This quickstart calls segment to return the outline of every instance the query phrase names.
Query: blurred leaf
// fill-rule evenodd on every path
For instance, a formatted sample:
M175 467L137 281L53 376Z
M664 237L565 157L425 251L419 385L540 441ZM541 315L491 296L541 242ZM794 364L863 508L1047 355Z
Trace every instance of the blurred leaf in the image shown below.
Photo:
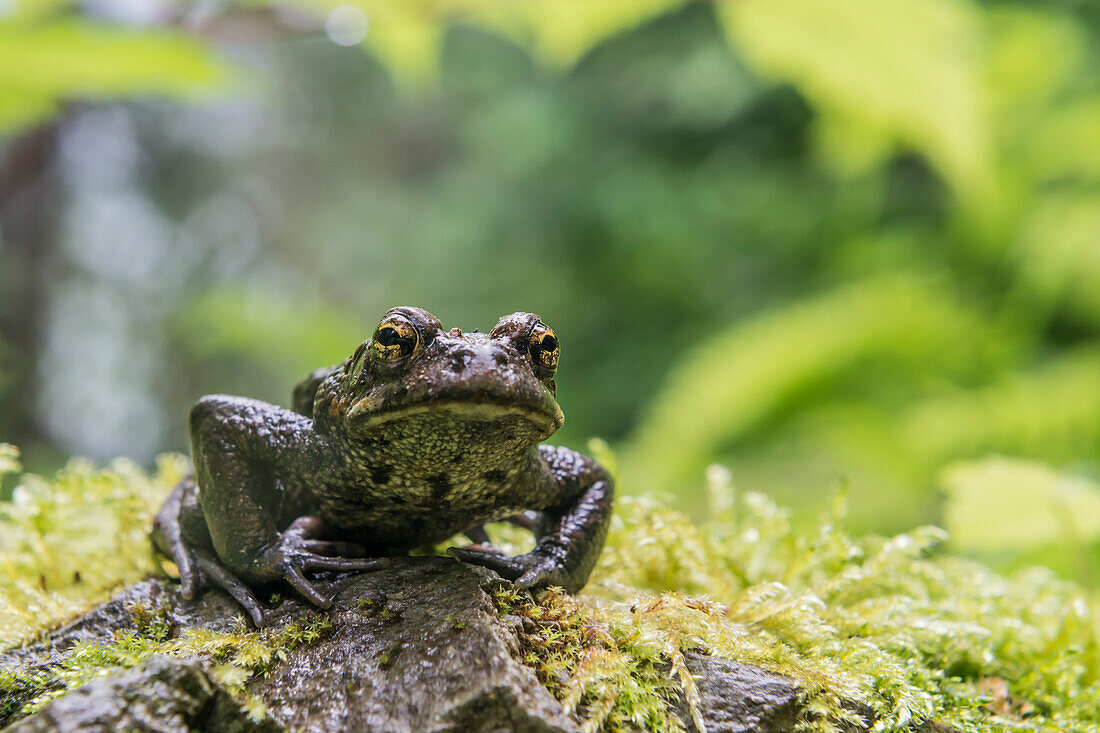
M1009 253L1017 273L1016 290L1013 294L1022 313L1046 321L1055 308L1066 307L1074 316L1093 324L1100 324L1100 199L1100 194L1087 190L1071 190L1041 195L1021 218L1019 234Z
M896 373L898 362L885 360L852 372L846 389L839 380L822 395L802 399L789 417L757 427L735 444L728 455L719 456L735 468L740 482L752 486L767 485L772 493L811 508L820 505L824 496L808 496L806 486L824 486L842 476L851 481L853 524L886 532L910 522L915 512L930 519L936 517L937 498L931 491L945 462L981 457L990 453L1007 453L1053 462L1070 461L1093 455L1100 442L1100 351L1094 346L1047 358L1035 366L1018 365L969 388L948 379L926 383Z
M328 10L349 4L360 8L366 16L368 28L363 43L379 56L398 78L408 84L422 84L436 75L444 24L454 20L494 30L533 50L540 59L552 66L569 66L596 45L610 36L632 28L673 8L683 5L686 0L614 0L595 2L588 0L528 0L518 3L496 0L357 0L349 3L336 0L321 0L314 3Z
M368 24L365 45L377 54L398 79L407 84L422 84L436 75L442 38L442 25L454 6L465 5L461 2L431 1L410 2L406 0L362 0L354 3L365 12Z
M1035 181L1047 181L1071 178L1082 179L1094 183L1100 180L1100 95L1089 95L1054 105L1042 121L1024 140L1025 160Z
M952 464L943 471L941 482L946 491L945 522L955 544L962 549L988 551L1034 547L1055 542L1089 543L1100 538L1100 485L1087 479L1061 473L1041 463L1013 458L997 457Z
M701 130L714 129L727 124L757 101L766 87L737 58L717 24L712 5L690 1L683 7L601 44L585 58L583 65L570 80L587 88L586 94L614 107L618 114L611 118L614 124L635 129L680 130L690 127Z
M993 451L1045 457L1054 460L1068 460L1090 453L1100 441L1100 364L1100 350L1094 346L1069 352L1050 360L1033 370L1016 369L974 390L957 390L937 398L918 402L894 416L906 450L923 457L927 465L935 465L943 461Z
M1047 11L1004 5L985 13L989 33L986 37L984 83L997 132L1015 131L1034 122L1036 108L1048 105L1057 100L1063 87L1077 78L1084 64L1088 63L1084 28L1059 15Z
M351 353L359 342L368 337L360 325L345 314L320 304L297 303L259 290L247 291L222 289L208 291L181 311L177 318L181 334L189 351L202 358L224 355L242 356L253 362L276 360L295 372L304 374L318 367L336 363Z
M528 27L519 28L509 22L502 23L503 18L499 11L503 4L498 2L494 10L484 16L487 23L500 29L533 36L535 50L538 56L552 65L564 67L573 63L597 44L616 34L632 29L644 22L684 4L685 0L610 0L599 2L588 0L531 0L510 7L519 9L522 22Z
M17 447L13 445L5 443L0 443L0 478L5 474L21 472L21 464L19 458L19 451Z
M40 19L53 15L57 15L72 8L71 0L14 0L7 3L0 13L0 17L8 18L14 17L22 21Z
M7 88L0 86L0 133L46 118L55 110L58 101L51 96L17 89ZM0 49L0 57L4 53Z
M979 76L981 17L970 4L959 0L897 0L887 3L870 0L724 0L718 6L731 40L754 66L776 78L794 83L823 116L833 152L840 163L868 165L889 150L884 141L915 149L924 153L963 196L985 187L989 173L989 142L983 112L984 98Z
M1100 324L1100 253L1096 245L1100 231L1100 91L1094 54L1083 27L1049 14L1015 9L991 13L990 59L986 84L992 96L993 123L998 134L1001 193L1007 215L1003 236L987 244L983 254L998 265L1005 258L1015 271L1016 282L1010 301L1020 318L1041 326L1066 313L1075 323Z
M201 44L183 36L162 31L120 29L76 19L59 19L32 23L18 18L0 22L0 130L42 119L65 102L74 99L99 99L136 94L188 94L207 88L223 77L223 71Z
M1007 345L994 329L982 323L981 316L954 300L945 288L912 277L883 275L740 322L720 331L687 354L670 376L648 411L621 462L629 491L682 486L718 455L719 448L735 443L792 403L806 404L807 396L869 357L914 362L936 370L979 370L996 362Z

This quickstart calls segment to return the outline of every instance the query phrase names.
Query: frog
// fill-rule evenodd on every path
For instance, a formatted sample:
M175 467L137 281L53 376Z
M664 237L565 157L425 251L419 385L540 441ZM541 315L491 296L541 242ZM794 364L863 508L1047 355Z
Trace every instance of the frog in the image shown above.
M517 587L536 591L555 586L575 594L586 584L605 543L613 505L615 483L609 471L588 455L544 442L564 424L555 381L561 349L556 333L535 313L518 312L502 317L488 333L444 327L434 315L418 307L402 306L387 310L374 330L342 363L314 371L294 387L289 408L245 397L212 394L201 398L190 411L189 426L193 470L178 483L157 513L150 533L155 550L176 565L182 597L192 600L203 587L218 587L230 594L258 626L267 625L271 612L260 600L263 589L287 585L318 608L330 609L334 600L319 589L317 579L383 569L392 558L463 535L472 543L445 550L459 561L487 568ZM531 530L536 541L531 551L510 557L489 544L485 524L505 520Z

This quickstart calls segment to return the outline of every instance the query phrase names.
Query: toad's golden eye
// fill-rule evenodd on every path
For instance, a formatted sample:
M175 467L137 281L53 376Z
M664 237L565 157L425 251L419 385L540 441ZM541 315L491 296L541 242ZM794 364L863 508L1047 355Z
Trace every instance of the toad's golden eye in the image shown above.
M403 317L395 314L388 317L381 322L373 335L370 349L372 358L381 362L395 362L419 352L420 346L420 339L418 331L413 324Z
M560 346L556 335L552 329L539 322L532 330L528 339L528 352L532 360L537 366L549 371L554 371L558 363L560 352Z

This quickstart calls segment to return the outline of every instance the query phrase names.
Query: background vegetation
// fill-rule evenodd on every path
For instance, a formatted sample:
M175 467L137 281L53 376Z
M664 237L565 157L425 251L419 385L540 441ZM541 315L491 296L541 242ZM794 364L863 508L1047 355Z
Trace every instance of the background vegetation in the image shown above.
M50 472L71 452L100 459L123 454L147 465L161 450L184 450L186 408L201 394L218 390L285 402L297 377L347 356L393 303L422 304L449 325L485 329L510 310L539 311L564 339L559 395L569 420L560 441L582 448L590 435L616 446L626 493L668 492L685 511L704 513L703 470L714 461L728 465L737 484L796 506L795 522L813 520L838 482L849 486L853 527L889 533L927 522L945 524L956 547L1008 566L1040 561L1095 588L1100 548L1100 11L1096 3L939 0L632 0L444 0L295 4L12 0L0 11L0 439L22 446L28 468Z

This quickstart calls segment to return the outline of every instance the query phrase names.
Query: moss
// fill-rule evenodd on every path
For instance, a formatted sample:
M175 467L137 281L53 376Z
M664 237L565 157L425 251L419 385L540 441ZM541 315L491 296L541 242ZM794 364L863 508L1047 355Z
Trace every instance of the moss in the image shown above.
M258 718L263 713L245 692L245 685L255 677L264 675L295 648L322 639L332 631L332 624L326 616L310 614L303 619L277 628L254 629L241 617L236 618L233 632L222 632L203 629L188 629L173 638L165 609L138 605L130 607L132 628L117 632L110 642L80 642L64 653L53 657L48 665L31 673L0 667L0 688L8 709L1 711L0 722L32 712L65 692L121 669L137 666L155 654L184 658L202 658L211 663L213 675Z
M802 730L828 731L857 711L873 715L882 733L931 717L975 733L999 731L1100 731L1100 602L1040 567L1005 575L946 551L943 531L926 526L895 537L853 536L844 531L845 500L841 495L810 536L792 531L788 512L759 494L735 492L726 471L710 469L711 522L696 525L658 499L620 499L605 549L591 583L576 599L554 590L536 598L506 590L495 595L498 609L521 625L524 658L545 685L591 729L682 730L686 722L668 711L667 700L683 694L691 705L696 693L683 654L693 648L787 674L804 687L807 705ZM75 460L51 480L24 475L11 502L0 505L0 645L22 641L157 568L145 539L152 513L187 465L183 458L164 458L151 476L122 461L102 470ZM257 632L241 621L232 633L190 630L174 637L162 610L135 606L133 629L108 643L78 645L45 673L0 669L0 691L11 710L37 706L68 688L121 667L133 666L154 653L208 658L221 681L243 697L245 682L268 671L295 646L322 637L329 629L326 617ZM507 551L521 550L530 537L513 527L493 527L494 539ZM401 609L367 597L360 603L364 613L399 616ZM0 449L0 472L19 470L13 450ZM258 702L245 700L259 714Z
M538 678L563 704L567 710L585 720L585 730L618 730L634 726L650 731L683 731L683 723L669 708L668 703L680 690L670 678L662 651L670 651L670 657L682 664L683 658L678 647L653 646L648 639L617 623L618 619L603 613L555 589L545 592L535 601L529 593L501 588L494 593L494 601L501 614L519 617L523 629L519 634L524 662L534 670ZM690 675L685 675L690 688Z
M9 501L0 503L0 649L22 643L106 598L120 587L162 570L152 553L147 533L156 509L188 468L187 460L180 456L162 456L151 475L127 461L114 461L109 468L97 468L85 460L73 460L51 480L24 474ZM321 638L331 630L331 622L324 615L311 615L304 620L275 629L254 630L240 617L231 633L192 629L173 636L165 609L138 605L129 607L133 629L117 633L109 643L81 642L46 667L30 671L0 666L0 723L34 710L64 692L119 669L136 666L154 654L205 658L214 663L213 672L257 716L262 711L244 695L244 686L252 677L264 674L295 647ZM0 443L0 474L19 472L18 452Z
M147 535L156 509L189 466L182 456L161 456L153 473L149 475L130 461L116 460L107 468L97 468L88 461L75 458L51 480L32 475L22 475L9 502L0 502L0 649L25 642L39 630L56 624L106 597L113 590L160 570ZM11 446L0 445L0 475L19 472L18 454Z
M35 700L40 698L53 689L58 689L59 683L53 675L46 672L37 671L15 670L0 665L0 726L3 726L20 715Z
M588 729L616 730L631 724L654 730L681 730L684 723L667 712L662 701L682 693L691 704L696 692L682 653L693 648L788 675L803 687L807 703L800 730L834 731L845 721L863 723L873 716L877 731L899 731L930 717L974 733L1001 731L1100 731L1100 614L1097 599L1039 567L1006 576L944 551L946 534L930 526L893 537L852 537L842 530L845 499L840 494L811 537L798 536L791 528L787 512L758 494L734 492L727 473L715 468L709 474L714 520L698 526L656 499L623 498L619 503L607 546L592 581L577 600L553 591L535 600L524 594L501 590L495 599L501 613L523 619L524 660L559 699L586 720Z

